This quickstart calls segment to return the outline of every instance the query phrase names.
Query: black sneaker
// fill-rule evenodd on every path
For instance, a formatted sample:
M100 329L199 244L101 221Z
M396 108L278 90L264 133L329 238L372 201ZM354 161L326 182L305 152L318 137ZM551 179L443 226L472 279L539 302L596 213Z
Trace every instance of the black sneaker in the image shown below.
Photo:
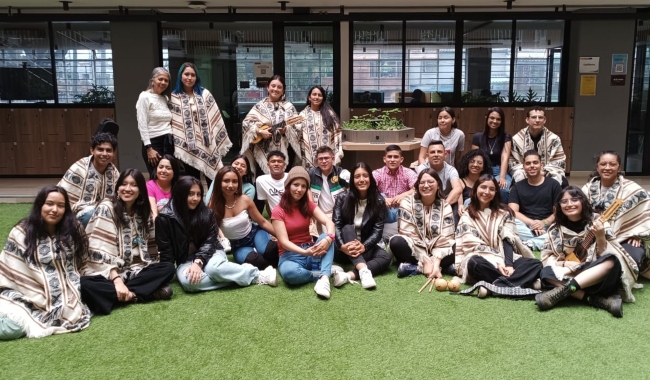
M151 301L164 300L169 300L172 298L173 292L171 286L167 285L158 289L152 293L151 297Z
M408 263L401 263L398 268L397 273L397 277L400 278L417 275L417 274L421 274L419 273L417 265Z

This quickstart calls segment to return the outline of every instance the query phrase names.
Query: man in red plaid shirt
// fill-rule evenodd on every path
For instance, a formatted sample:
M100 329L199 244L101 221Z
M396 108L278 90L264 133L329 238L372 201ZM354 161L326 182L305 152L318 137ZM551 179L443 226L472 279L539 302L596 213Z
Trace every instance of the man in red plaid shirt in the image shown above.
M384 223L393 223L397 221L397 213L401 200L410 195L414 192L414 185L417 179L417 174L412 170L401 165L404 159L401 148L397 145L388 145L383 159L385 166L379 169L374 170L372 174L377 184L379 191L385 196L386 204L388 208L388 214Z

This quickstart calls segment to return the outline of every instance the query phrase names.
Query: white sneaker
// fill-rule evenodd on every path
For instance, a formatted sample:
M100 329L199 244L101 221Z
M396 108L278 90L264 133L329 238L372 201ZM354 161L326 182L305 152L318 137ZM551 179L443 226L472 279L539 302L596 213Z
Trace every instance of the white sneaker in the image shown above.
M322 297L326 299L329 299L331 294L330 291L330 284L329 277L325 276L323 276L319 278L319 279L316 283L314 289L317 295Z
M225 252L230 252L231 250L231 245L229 239L228 239L224 237L223 238L219 238L219 241L223 248Z
M344 272L344 269L341 267L337 265L332 265L331 268L331 272L332 274L338 272Z
M259 272L258 277L253 282L259 285L268 285L274 287L278 286L277 274L276 270L272 266L268 266L265 270Z
M537 290L541 290L542 288L542 286L541 279L536 279L536 280L533 284L533 289Z
M350 278L348 274L348 273L341 271L334 271L332 272L333 276L333 284L335 287L339 287L349 282L350 282Z
M374 279L370 270L367 267L360 270L359 269L359 274L361 285L364 289L374 288L376 287L376 283Z

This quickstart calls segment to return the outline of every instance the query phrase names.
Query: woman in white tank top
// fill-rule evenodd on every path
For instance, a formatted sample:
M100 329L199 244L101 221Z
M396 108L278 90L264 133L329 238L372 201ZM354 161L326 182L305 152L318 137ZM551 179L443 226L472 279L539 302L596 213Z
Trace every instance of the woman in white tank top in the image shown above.
M230 241L233 257L236 263L249 263L263 270L269 266L277 267L279 257L278 253L277 242L271 239L271 235L275 235L273 227L258 211L252 199L242 193L242 178L238 171L230 166L225 166L219 170L215 178L214 190L209 201L209 207L214 211L218 225L224 237Z

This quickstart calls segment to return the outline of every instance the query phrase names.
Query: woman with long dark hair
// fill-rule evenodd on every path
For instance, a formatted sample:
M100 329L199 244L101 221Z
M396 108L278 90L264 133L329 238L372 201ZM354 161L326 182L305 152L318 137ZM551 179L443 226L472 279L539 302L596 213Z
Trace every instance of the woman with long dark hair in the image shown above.
M327 100L327 92L320 86L316 85L309 89L305 109L302 110L300 114L304 119L302 124L301 143L300 141L302 164L307 170L318 166L316 159L317 149L322 146L329 146L334 152L334 165L338 165L341 161L343 156L342 143L342 130L340 120L330 105Z
M376 287L376 283L373 277L387 271L391 261L391 256L385 251L382 240L382 236L387 209L385 201L378 189L372 173L372 169L364 162L359 162L354 168L350 187L347 194L337 197L333 212L333 219L336 231L336 246L352 263L354 267L351 271L345 272L339 267L333 267L334 286L338 287L355 280L360 280L363 288L367 289Z
M446 152L445 161L452 166L457 167L459 161L465 144L465 135L458 127L454 110L449 107L442 107L439 111L437 117L437 126L426 131L421 142L421 146L418 158L418 165L427 162L427 157L429 145L432 141L439 140L443 142Z
M472 149L461 158L458 170L459 177L463 185L462 202L466 207L469 203L472 189L476 181L483 175L492 173L490 165L490 160L487 154L483 151L479 149Z
M442 274L455 274L453 269L454 255L453 251L455 226L452 207L446 201L442 191L442 181L434 169L426 169L421 171L415 184L415 193L403 200L400 205L398 224L398 233L389 239L389 247L399 265L397 275L401 277L422 273L430 279L442 278Z
M256 198L256 192L253 173L252 173L249 159L244 155L238 153L233 159L231 166L237 170L241 177L242 181L242 194L247 195L250 199L255 200ZM205 196L205 203L208 205L212 196L215 184L213 180Z
M317 295L326 299L330 299L330 282L331 268L334 255L334 223L307 197L310 181L309 174L303 167L297 166L290 170L285 181L285 190L278 205L272 211L271 219L279 244L279 262L278 269L281 275L288 284L298 285L316 281L314 290ZM315 244L309 232L310 221L313 216L318 222L326 226L327 232L320 235Z
M159 161L153 177L146 183L148 198L151 205L151 209L154 220L157 216L159 211L167 204L171 196L172 189L180 176L179 166L177 161L173 156L166 154Z
M29 215L16 224L9 233L4 249L0 255L0 340L10 340L22 337L37 338L55 334L79 331L89 326L91 314L87 306L81 302L78 266L88 247L88 243L83 229L71 209L67 192L60 186L45 186L37 195Z
M171 79L169 72L163 67L157 67L152 72L147 89L141 93L136 104L138 127L142 142L142 156L150 176L153 177L154 172L160 158L166 154L174 154L174 145L171 126L172 115L169 109L168 103L171 92L169 86Z
M293 104L286 100L285 94L286 88L284 78L279 75L274 75L269 81L267 87L268 96L256 104L249 112L242 122L242 145L240 153L245 154L253 159L257 163L256 176L261 175L260 170L269 175L269 170L267 162L267 154L272 151L280 151L289 158L288 164L293 164L292 155L288 154L290 146L295 154L300 154L300 123L295 121L300 119L297 111Z
M176 272L179 283L186 292L196 292L213 290L236 284L242 286L248 286L254 283L277 286L276 270L270 267L263 271L249 264L241 265L229 262L218 238L219 229L213 211L203 203L203 188L198 178L187 176L181 178L173 190L171 200L156 219L156 242L160 250L161 262L176 264L177 268ZM219 172L228 167L224 167Z
M154 238L154 226L150 204L148 200L144 176L139 170L130 168L123 171L116 182L117 194L113 199L106 199L98 205L86 228L89 239L89 254L84 258L81 270L81 292L84 301L95 314L109 314L118 305L139 301L170 300L172 295L172 289L168 284L174 275L174 266L170 263L159 263ZM149 253L150 248L154 256Z
M262 270L270 266L277 267L278 263L278 256L277 243L271 241L270 236L275 234L272 224L263 217L257 209L252 199L242 193L242 181L239 170L228 165L219 170L214 181L216 188L212 195L209 206L214 213L217 225L223 237L228 240L233 253L234 261L240 264L248 263Z
M608 221L613 233L620 244L632 257L638 265L640 275L650 279L650 268L648 263L650 240L650 197L644 188L635 182L624 177L621 171L621 160L618 152L607 150L596 154L596 169L587 183L582 189L596 212L601 213L608 209L617 198L623 202L618 210Z
M487 154L492 164L490 168L492 174L498 181L503 203L508 204L509 189L512 181L511 177L508 173L508 163L512 146L512 138L509 134L505 132L506 124L506 118L503 110L499 107L493 107L488 110L485 119L486 119L484 131L474 134L471 149L480 149Z
M484 298L492 292L505 296L522 297L530 297L538 292L521 288L540 287L538 280L542 264L535 259L531 251L522 243L517 234L512 211L501 200L496 179L488 174L480 177L473 186L470 204L461 217L456 230L456 270L463 283L477 283L467 291L471 293L474 289L479 288L478 298Z
M199 73L195 65L189 62L184 62L178 72L176 84L172 92L170 102L170 109L172 114L171 125L174 141L174 155L184 164L185 174L200 178L202 173L209 183L213 180L218 169L222 166L222 159L232 146L219 108L215 99L208 89L203 87Z
M548 310L570 296L597 308L605 309L617 317L622 317L622 301L633 303L635 299L631 291L637 279L638 268L634 260L617 242L615 237L594 212L585 194L578 187L570 186L561 191L555 205L555 223L550 226L547 239L542 250L541 255L544 266L541 272L541 278L544 286L553 288L536 296L535 300L540 310Z

